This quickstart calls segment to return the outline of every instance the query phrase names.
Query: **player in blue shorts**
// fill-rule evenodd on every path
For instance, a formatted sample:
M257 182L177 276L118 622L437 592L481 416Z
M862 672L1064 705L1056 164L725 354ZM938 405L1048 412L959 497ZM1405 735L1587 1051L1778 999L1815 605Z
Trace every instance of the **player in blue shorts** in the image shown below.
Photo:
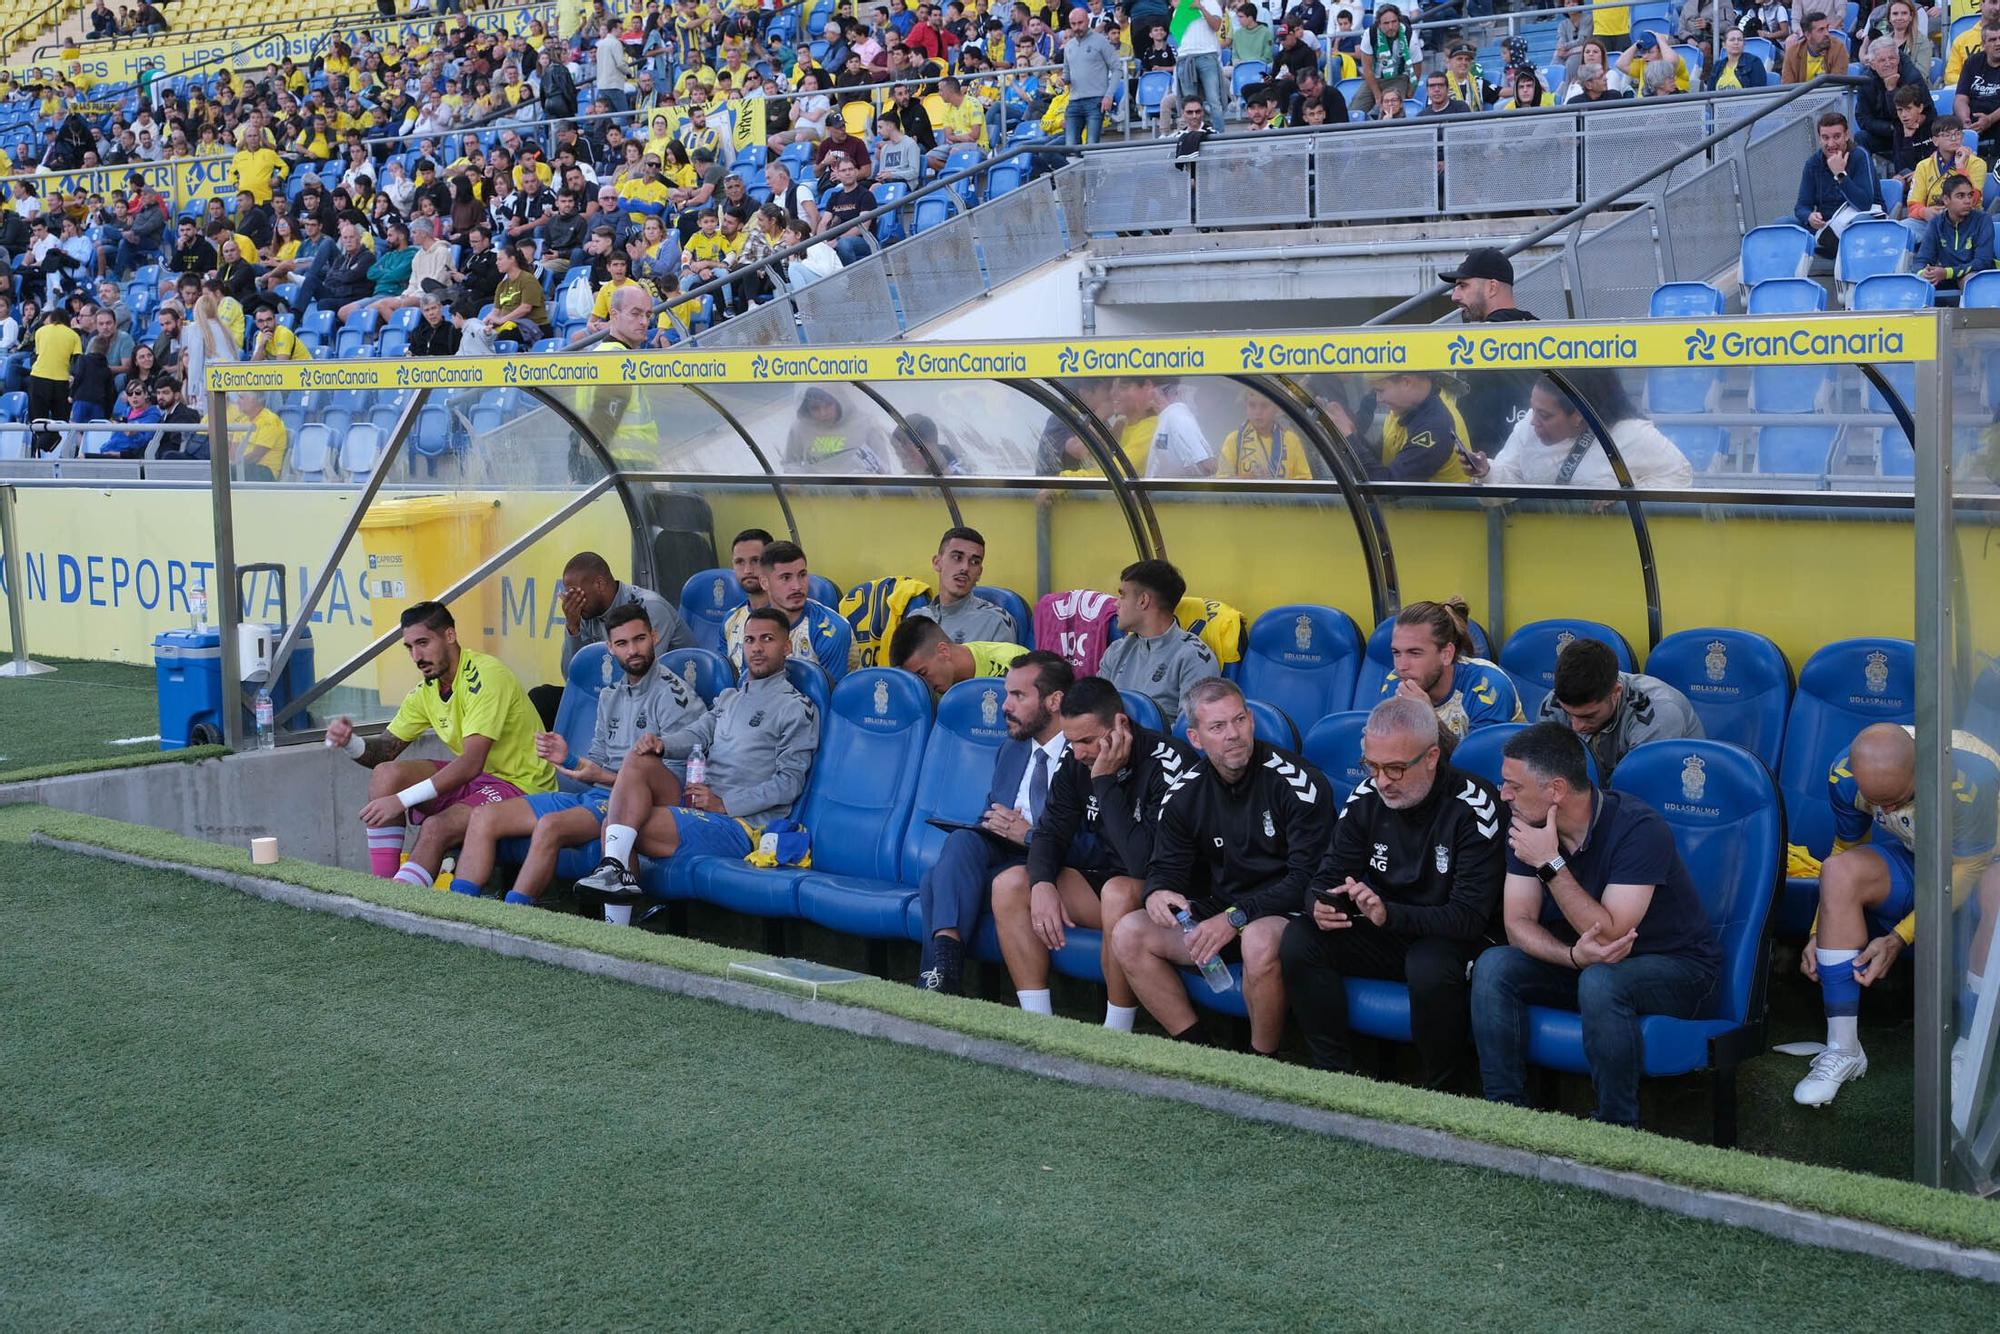
M1857 1036L1861 988L1883 979L1915 936L1916 744L1913 728L1885 723L1865 728L1829 771L1829 797L1835 817L1836 841L1821 868L1818 915L1801 960L1801 971L1821 986L1828 1025L1827 1044L1794 1090L1795 1102L1812 1107L1830 1103L1843 1083L1865 1076L1868 1061ZM1951 805L1954 903L1963 901L1992 861L2000 820L2000 754L1968 732L1952 733L1954 774Z
M621 682L606 681L598 696L595 733L588 749L570 769L562 767L570 758L567 740L560 733L544 732L535 735L535 752L563 777L588 789L531 794L476 809L465 837L452 890L478 896L493 868L497 843L501 838L530 836L530 847L506 902L533 905L552 879L560 850L597 840L617 775L632 754L658 753L658 737L692 724L705 712L701 699L677 674L657 661L659 645L644 601L629 601L611 608L605 618L605 641L609 655L625 670ZM671 762L666 777L679 784L680 766Z
M706 781L682 787L663 766L628 762L616 778L604 827L604 858L593 873L578 882L578 888L606 896L608 920L629 920L630 902L642 893L633 869L635 853L657 858L704 854L739 859L750 853L766 824L787 817L803 791L820 736L815 707L788 680L783 667L793 644L791 619L775 606L752 610L744 621L741 644L745 674L740 686L721 693L707 713L649 745L634 746L634 757L654 751L673 759L685 758L698 747L705 751Z

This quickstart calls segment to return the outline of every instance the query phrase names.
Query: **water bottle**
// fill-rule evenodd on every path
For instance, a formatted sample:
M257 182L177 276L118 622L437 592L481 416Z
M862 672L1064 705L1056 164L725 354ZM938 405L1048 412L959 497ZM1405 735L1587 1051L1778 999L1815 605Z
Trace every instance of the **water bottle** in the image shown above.
M196 584L189 593L189 604L195 630L205 628L208 615L208 600L205 584Z
M1200 966L1201 975L1214 993L1223 993L1232 989L1234 982L1228 968L1218 954ZM1183 932L1184 942L1194 931L1197 925L1186 909L1176 909L1175 917Z
M456 858L447 854L443 859L438 873L434 880L433 888L439 892L449 892L456 870Z
M704 785L707 777L707 760L704 746L696 745L689 753L685 764L686 786Z
M258 750L275 749L274 706L268 689L259 689L254 704L254 717Z

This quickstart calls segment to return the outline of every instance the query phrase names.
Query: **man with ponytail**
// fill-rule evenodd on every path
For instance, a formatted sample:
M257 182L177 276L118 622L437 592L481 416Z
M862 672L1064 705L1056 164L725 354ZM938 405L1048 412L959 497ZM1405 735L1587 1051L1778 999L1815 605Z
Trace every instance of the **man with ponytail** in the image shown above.
M1494 663L1476 657L1469 631L1469 610L1463 598L1455 597L1442 601L1421 601L1407 605L1396 619L1391 642L1393 668L1381 684L1380 698L1401 695L1426 701L1435 709L1441 729L1458 740L1480 726L1524 720L1518 694L1505 672Z

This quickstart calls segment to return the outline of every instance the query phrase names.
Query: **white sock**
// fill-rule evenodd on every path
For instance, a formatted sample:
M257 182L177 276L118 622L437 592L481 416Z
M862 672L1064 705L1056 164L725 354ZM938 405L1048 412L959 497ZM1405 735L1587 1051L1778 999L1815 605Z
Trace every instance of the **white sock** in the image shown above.
M394 880L419 888L430 888L434 883L434 876L419 865L411 861L405 861L395 875Z
M616 861L629 870L632 863L632 855L636 845L636 828L626 825L614 825L606 824L603 833L603 851L605 856Z
M1858 1037L1858 1016L1829 1016L1827 1020L1828 1029L1827 1046L1850 1053L1859 1053L1862 1049Z
M1137 1006L1120 1006L1107 1003L1106 1012L1103 1027L1110 1030L1129 1033L1133 1031L1138 1010Z
M405 838L406 826L396 825L376 828L368 828L366 832L366 844L371 848L381 847L401 849Z
M1051 992L1047 989L1017 991L1017 998L1021 1009L1025 1012L1044 1015L1052 1015Z
M633 905L627 904L618 905L608 904L603 907L604 919L607 923L619 925L631 925Z

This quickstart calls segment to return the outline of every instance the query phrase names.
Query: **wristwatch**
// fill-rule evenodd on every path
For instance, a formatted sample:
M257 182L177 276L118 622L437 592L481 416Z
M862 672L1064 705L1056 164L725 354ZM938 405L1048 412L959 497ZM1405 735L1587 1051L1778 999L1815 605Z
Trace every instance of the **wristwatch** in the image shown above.
M1231 907L1226 914L1226 918L1232 927L1239 933L1245 929L1249 920L1247 914L1239 907Z
M1551 883L1558 873L1562 871L1566 865L1566 860L1559 852L1547 862L1535 868L1535 873L1539 881L1545 886Z

